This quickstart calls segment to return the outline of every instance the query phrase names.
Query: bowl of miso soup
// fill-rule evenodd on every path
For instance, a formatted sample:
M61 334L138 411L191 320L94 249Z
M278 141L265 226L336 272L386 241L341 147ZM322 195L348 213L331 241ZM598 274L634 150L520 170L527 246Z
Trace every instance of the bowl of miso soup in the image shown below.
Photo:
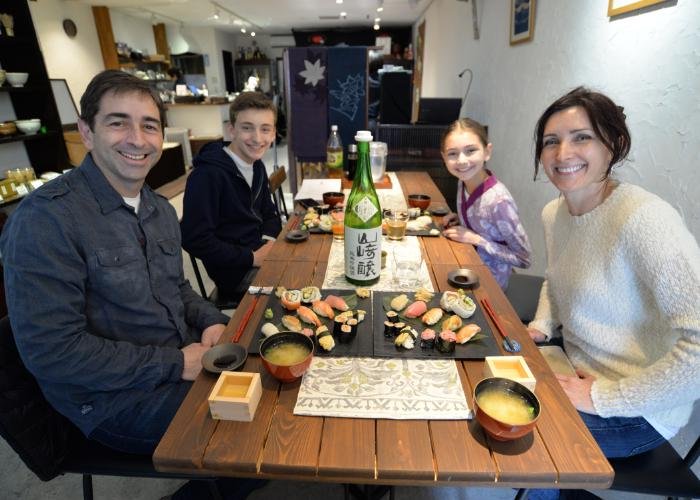
M523 437L532 431L539 416L541 407L538 399L533 392L523 385L513 380L497 377L483 379L477 384L474 390L474 403L476 418L489 436L496 440L507 441Z
M291 331L283 331L266 338L260 345L260 352L263 364L271 375L282 382L292 382L302 376L309 366L313 357L314 347L313 340L305 335Z

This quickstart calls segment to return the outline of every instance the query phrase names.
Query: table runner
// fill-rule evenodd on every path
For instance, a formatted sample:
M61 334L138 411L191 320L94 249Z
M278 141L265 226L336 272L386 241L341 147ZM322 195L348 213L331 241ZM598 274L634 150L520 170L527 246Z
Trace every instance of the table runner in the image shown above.
M386 188L376 189L381 209L406 209L407 205L401 186L396 173L392 172L387 173L391 181L391 188ZM345 189L344 192L347 203L351 189Z
M429 360L353 358L314 358L310 367L303 377L293 414L303 415L356 418L418 419L438 420L471 419L473 414L467 402L455 362L451 360Z

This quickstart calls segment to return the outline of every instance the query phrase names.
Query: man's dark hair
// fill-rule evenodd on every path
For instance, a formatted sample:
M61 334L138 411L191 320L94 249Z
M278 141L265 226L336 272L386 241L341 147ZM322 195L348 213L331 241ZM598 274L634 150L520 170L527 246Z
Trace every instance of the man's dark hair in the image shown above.
M625 122L626 118L623 107L618 106L607 96L584 87L580 86L561 97L549 106L538 120L535 131L535 156L534 163L536 180L541 154L544 146L543 142L544 130L549 119L555 113L573 107L581 107L587 114L594 132L604 145L610 152L612 156L611 161L603 177L608 178L613 166L626 158L631 148L631 137Z
M277 118L277 109L273 102L264 94L260 92L241 92L231 104L229 110L229 116L231 125L235 125L236 120L238 113L250 109L269 110L273 112L274 118L273 124L276 124Z
M80 100L81 112L80 118L87 123L90 129L94 131L94 126L95 118L99 111L100 101L105 94L110 93L117 95L135 92L144 95L151 97L159 110L161 125L163 132L165 127L165 108L158 92L145 81L127 73L119 70L106 70L97 74L90 82Z

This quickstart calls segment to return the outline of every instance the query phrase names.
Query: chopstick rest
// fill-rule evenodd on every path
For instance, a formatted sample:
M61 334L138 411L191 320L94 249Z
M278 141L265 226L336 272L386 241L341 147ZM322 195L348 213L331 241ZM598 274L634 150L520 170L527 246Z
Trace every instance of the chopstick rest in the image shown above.
M265 287L253 286L251 285L247 291L254 296L252 301L245 313L233 337L232 342L237 343L242 335L246 327L249 322L253 312L254 311L261 294L269 295L273 292L273 287Z

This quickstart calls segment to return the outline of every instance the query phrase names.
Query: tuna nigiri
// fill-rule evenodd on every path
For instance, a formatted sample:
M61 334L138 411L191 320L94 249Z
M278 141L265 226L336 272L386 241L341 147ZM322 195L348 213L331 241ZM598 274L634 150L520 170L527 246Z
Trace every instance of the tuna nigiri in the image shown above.
M328 295L325 300L332 308L341 311L348 311L349 307L344 299L338 296L334 295Z
M312 303L312 309L317 315L332 319L334 318L335 314L332 307L328 303L327 301L321 300L317 300Z
M322 324L320 320L314 311L309 308L305 306L300 306L297 310L299 317L303 321L310 324L313 324L318 327Z
M427 304L423 301L418 300L409 305L405 310L404 314L406 318L416 318L424 314L427 310Z

